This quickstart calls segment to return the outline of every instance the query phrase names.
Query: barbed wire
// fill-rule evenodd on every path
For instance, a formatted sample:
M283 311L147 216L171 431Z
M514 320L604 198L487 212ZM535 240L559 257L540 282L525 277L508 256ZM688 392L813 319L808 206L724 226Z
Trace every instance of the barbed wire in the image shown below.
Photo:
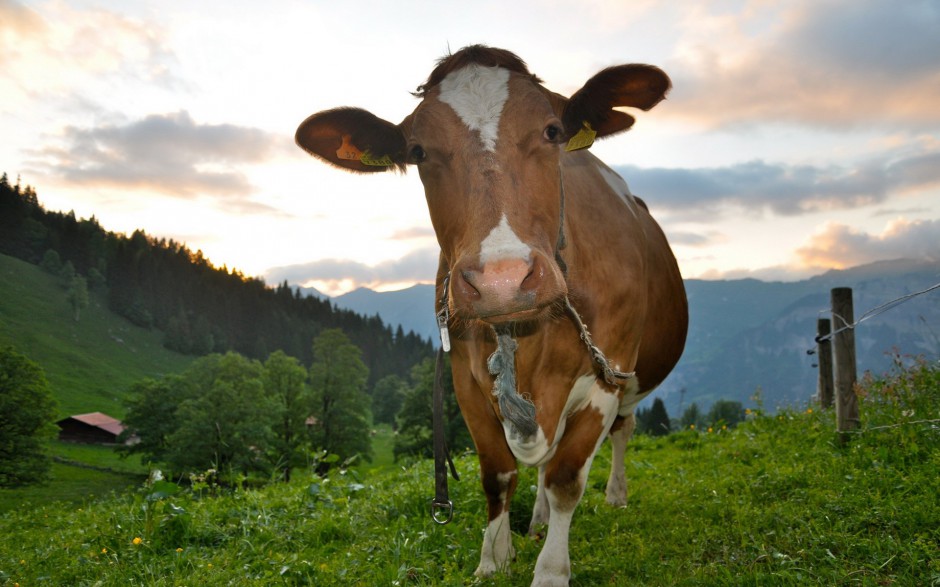
M850 324L844 317L832 312L832 316L839 319L842 322L843 326L827 334L816 336L815 341L818 345L819 343L831 340L835 335L847 330L853 329L864 321L879 315L917 297L938 289L940 289L940 283L939 283L920 291L907 294L870 309L865 312L856 320ZM807 354L814 354L815 350L812 348L807 350ZM830 309L824 309L819 311L820 314L830 311Z

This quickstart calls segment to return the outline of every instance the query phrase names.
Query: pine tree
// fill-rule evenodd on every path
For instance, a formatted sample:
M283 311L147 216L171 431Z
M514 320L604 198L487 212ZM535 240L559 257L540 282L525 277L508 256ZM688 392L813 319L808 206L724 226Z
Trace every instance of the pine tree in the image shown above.
M663 436L669 434L671 428L670 419L662 399L657 397L654 401L649 413L648 422L649 427L648 431L651 436Z

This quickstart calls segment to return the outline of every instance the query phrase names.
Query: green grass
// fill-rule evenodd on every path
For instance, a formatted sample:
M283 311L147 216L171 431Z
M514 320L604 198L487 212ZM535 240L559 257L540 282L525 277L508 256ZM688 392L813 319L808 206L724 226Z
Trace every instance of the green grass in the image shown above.
M49 451L54 459L48 482L41 485L12 489L0 489L0 513L19 508L27 508L59 502L78 504L135 488L146 478L149 470L146 464L142 463L139 454L122 459L112 447L53 441Z
M36 266L8 256L0 255L0 344L10 344L43 368L58 404L61 417L99 410L120 419L125 414L123 399L134 382L144 378L182 371L193 359L162 348L162 332L138 327L109 311L103 296L91 293L89 306L82 313L77 323L66 300L66 291L57 278L45 273Z
M632 442L627 459L631 503L624 509L610 509L602 496L609 451L604 447L596 460L585 496L576 513L570 540L574 586L621 585L895 585L940 586L940 371L920 365L882 381L865 381L861 428L844 447L838 443L831 412L790 411L771 416L757 414L734 430L711 432L686 431L663 438L638 437ZM488 585L505 586L528 585L542 543L525 535L535 479L533 470L522 472L511 521L517 555L511 575L480 582L473 579L486 511L473 456L456 461L464 480L450 484L457 510L453 524L438 527L427 517L426 502L434 493L431 463L333 473L326 479L299 473L291 483L231 492L181 489L165 482L104 500L19 508L0 517L0 584L41 585Z

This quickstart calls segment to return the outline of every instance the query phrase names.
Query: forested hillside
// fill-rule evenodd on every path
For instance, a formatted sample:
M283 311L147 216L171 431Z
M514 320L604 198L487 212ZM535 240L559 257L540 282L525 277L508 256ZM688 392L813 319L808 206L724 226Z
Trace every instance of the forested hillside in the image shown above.
M341 328L361 350L370 374L369 385L389 374L406 376L413 365L433 352L430 341L412 332L394 331L378 317L367 317L334 307L329 301L303 295L284 283L269 288L261 279L245 276L237 270L215 266L200 253L189 250L184 243L153 237L140 230L128 236L107 231L94 219L77 219L74 214L48 211L41 205L34 188L11 185L5 173L0 180L0 253L83 277L91 290L99 289L106 297L109 309L138 325L163 331L164 347L195 356L232 350L252 358L263 359L277 349L310 364L312 340L326 328Z

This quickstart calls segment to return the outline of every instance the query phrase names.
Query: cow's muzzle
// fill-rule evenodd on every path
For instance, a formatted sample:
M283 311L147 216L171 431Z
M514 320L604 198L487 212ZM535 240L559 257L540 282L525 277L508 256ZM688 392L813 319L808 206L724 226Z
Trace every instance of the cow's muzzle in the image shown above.
M494 324L515 321L523 321L537 319L560 297L566 294L566 287L557 266L543 254L533 250L527 258L510 258L494 260L482 265L461 260L456 263L452 271L452 286L451 293L455 309L463 316L483 320Z

